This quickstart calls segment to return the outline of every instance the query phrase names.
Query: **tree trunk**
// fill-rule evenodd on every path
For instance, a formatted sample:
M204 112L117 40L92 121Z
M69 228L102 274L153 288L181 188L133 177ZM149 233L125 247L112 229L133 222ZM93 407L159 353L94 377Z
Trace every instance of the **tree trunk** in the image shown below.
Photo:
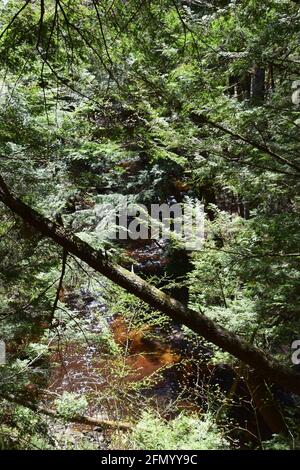
M288 434L288 428L282 413L278 404L275 399L269 386L258 376L254 372L249 372L246 378L246 382L253 401L253 404L257 410L261 415L264 421L267 425L273 434Z
M260 104L264 101L265 91L265 69L261 67L259 67L255 65L253 69L251 83L251 98L253 103L256 104Z
M0 175L0 200L16 214L45 236L50 238L64 248L66 252L71 253L86 263L91 267L114 282L139 298L155 309L160 311L176 322L186 326L210 342L221 348L255 369L257 373L269 381L279 384L287 390L300 395L300 374L280 364L269 355L260 349L249 344L235 334L230 332L202 314L188 308L178 301L170 297L135 274L114 263L110 262L102 252L96 250L62 227L43 216L10 193Z
M71 422L104 428L115 429L125 431L131 430L134 427L131 423L119 421L115 421L106 419L102 419L85 415L80 415L67 418L66 421ZM40 413L56 419L63 419L63 417L54 409L39 405L35 403L28 401L24 400L13 395L8 393L1 396L8 401L27 408L38 413Z

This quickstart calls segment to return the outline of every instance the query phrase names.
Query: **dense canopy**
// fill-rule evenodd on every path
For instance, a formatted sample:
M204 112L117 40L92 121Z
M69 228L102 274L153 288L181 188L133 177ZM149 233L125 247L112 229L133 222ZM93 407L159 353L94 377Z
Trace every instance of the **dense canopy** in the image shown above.
M0 449L289 449L300 448L299 424L300 408L300 147L300 5L292 0L21 0L5 0L0 6ZM171 229L167 237L121 237L112 240L107 222L111 210L119 210L124 201L150 211L152 205L204 206L204 235L200 248L187 249L183 240ZM142 233L142 210L127 218ZM177 226L174 216L170 228Z

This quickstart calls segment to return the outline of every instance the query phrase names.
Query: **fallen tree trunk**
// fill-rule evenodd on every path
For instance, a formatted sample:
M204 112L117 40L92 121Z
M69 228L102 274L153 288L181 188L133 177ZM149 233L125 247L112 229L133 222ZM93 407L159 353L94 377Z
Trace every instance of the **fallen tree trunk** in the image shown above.
M89 245L62 227L43 216L16 197L9 190L0 175L0 200L16 214L38 231L58 244L66 251L73 254L94 269L156 309L167 315L176 322L182 324L222 349L256 370L259 375L268 381L278 384L287 390L300 395L300 374L282 365L265 352L256 347L249 344L237 335L225 329L204 315L188 308L139 277L120 266L108 260L102 252L94 249Z
M133 427L130 423L105 419L102 419L85 415L78 416L74 416L66 419L66 421L81 424L85 424L91 426L99 426L99 427L125 431L131 430ZM57 419L65 419L54 409L23 400L11 394L5 394L0 396L10 402L22 406L31 410L45 415Z

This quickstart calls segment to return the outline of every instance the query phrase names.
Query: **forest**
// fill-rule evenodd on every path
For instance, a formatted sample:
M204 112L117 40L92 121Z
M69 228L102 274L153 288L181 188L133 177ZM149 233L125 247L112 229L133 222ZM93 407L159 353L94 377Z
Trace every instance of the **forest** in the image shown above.
M0 450L93 450L100 451L171 450L254 451L300 450L300 1L281 0L1 0L0 5Z

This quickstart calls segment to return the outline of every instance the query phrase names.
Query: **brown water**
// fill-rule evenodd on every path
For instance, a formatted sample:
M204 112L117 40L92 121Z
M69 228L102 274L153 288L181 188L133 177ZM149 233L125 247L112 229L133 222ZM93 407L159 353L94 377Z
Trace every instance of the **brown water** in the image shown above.
M121 315L105 319L115 342L119 346L121 353L114 356L110 354L104 355L102 346L90 341L63 341L63 337L54 347L51 359L51 372L45 400L51 403L55 397L66 392L73 392L86 395L89 402L88 414L104 418L128 420L134 422L149 402L165 417L172 417L183 410L201 413L207 402L205 383L210 384L215 380L223 390L230 388L233 378L230 369L219 370L209 362L209 353L203 349L198 351L194 357L189 343L183 347L183 336L179 327L174 324L168 332L162 328L155 331L148 326L132 328ZM165 246L154 241L142 240L127 245L128 268L132 267L135 272L142 275L161 275L168 265L168 259L165 253ZM83 305L78 305L82 300L80 292L65 289L60 300L72 309L77 310L88 322L85 333L101 334L101 325L99 321L99 310L105 318L106 306L98 302L92 293L83 295ZM253 425L251 432L255 432ZM73 426L75 430L79 427Z
M111 332L116 343L120 348L121 355L102 357L101 348L87 343L68 342L55 345L57 349L53 353L51 359L52 364L48 391L53 393L61 394L65 391L79 393L84 393L89 396L91 405L89 411L94 412L108 413L113 412L110 406L106 410L98 408L95 404L99 397L105 397L106 407L109 396L115 396L115 401L120 394L120 402L116 408L122 408L122 415L127 415L127 410L121 405L122 401L126 402L122 396L121 390L124 395L137 384L142 385L141 397L147 391L154 396L156 390L160 396L159 399L162 403L172 395L172 388L177 375L181 373L178 366L183 362L180 351L174 349L170 343L162 343L150 338L151 329L147 327L136 329L130 329L122 316L117 316L110 323ZM152 382L143 384L143 380L151 378ZM154 390L150 393L154 383Z
M101 418L135 422L139 418L141 411L150 405L158 410L160 414L166 418L172 418L182 411L195 412L200 416L206 410L207 400L205 384L211 386L217 384L224 390L231 388L233 376L229 366L222 367L211 364L204 351L191 359L194 351L181 349L180 345L181 331L175 327L171 331L155 330L147 325L137 328L131 328L121 314L107 320L113 337L121 352L115 356L103 354L101 346L87 341L74 341L57 343L51 357L51 374L44 400L51 405L56 396L68 391L86 395L89 403L87 414ZM237 410L237 419L241 424L243 432L239 445L255 439L258 424L261 432L269 434L260 416L255 418L250 402L246 410L247 393L240 383L236 394L243 398ZM93 333L102 332L99 323L99 309L103 309L103 305L91 300L91 295L88 304L80 307L82 315L88 318L88 330ZM90 427L85 425L70 425L67 433L90 432ZM76 295L70 291L63 296L66 304L71 303L73 308L76 303ZM104 436L111 436L108 431Z

